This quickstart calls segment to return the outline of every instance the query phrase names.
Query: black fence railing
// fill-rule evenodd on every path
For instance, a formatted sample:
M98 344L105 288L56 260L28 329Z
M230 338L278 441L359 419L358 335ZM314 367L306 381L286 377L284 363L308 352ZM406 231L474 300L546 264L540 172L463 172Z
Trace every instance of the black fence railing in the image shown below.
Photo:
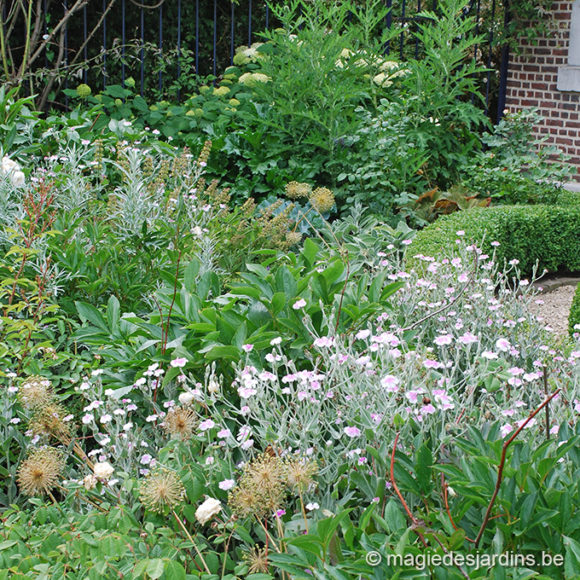
M250 44L259 39L260 32L279 25L264 0L161 0L45 0L35 4L28 27L22 8L23 0L0 0L4 36L8 39L8 48L2 56L4 77L8 73L21 78L28 72L30 90L44 91L44 101L52 99L61 88L73 88L81 82L88 84L95 90L114 84L124 84L130 77L141 94L179 99L199 82L200 77L216 76L232 63L236 47ZM490 70L481 79L486 109L493 117L503 109L508 68L508 54L503 41L506 19L505 0L472 0L465 11L465 16L475 16L478 31L485 39L476 49L472 57ZM437 0L384 0L389 11L385 19L385 28L401 30L399 36L385 45L385 52L398 55L402 59L421 58L421 46L412 32L419 21L418 15L423 9L437 10ZM27 50L26 28L30 31Z

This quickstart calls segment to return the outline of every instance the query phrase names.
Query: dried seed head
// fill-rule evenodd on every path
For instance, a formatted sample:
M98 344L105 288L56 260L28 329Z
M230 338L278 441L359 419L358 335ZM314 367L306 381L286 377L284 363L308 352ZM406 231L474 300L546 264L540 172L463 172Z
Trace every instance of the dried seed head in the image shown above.
M250 574L267 574L269 571L269 566L266 548L255 545L250 551L243 555L243 558L249 567L248 572Z
M315 485L314 477L318 471L318 466L315 460L300 458L293 458L286 461L284 465L285 468L286 482L289 488L297 491L302 492Z
M20 488L23 493L29 496L43 495L56 486L61 475L64 465L64 461L62 453L57 449L50 447L42 447L32 451L28 457L21 465L18 470L17 482Z
M333 192L329 189L325 187L319 187L313 191L309 198L310 203L315 209L321 213L325 213L331 210L335 202L335 198Z
M286 235L286 241L289 247L293 246L299 243L302 239L302 234L298 232L288 232Z
M66 410L60 405L56 403L51 403L41 408L36 408L29 424L31 431L36 435L55 438L59 441L66 442L70 441L71 431L70 425L65 422L64 418L67 414Z
M50 381L44 377L38 376L33 376L26 379L21 385L18 394L18 398L22 406L27 409L32 410L42 407L53 401L54 397Z
M312 192L312 188L309 184L293 181L286 184L285 189L286 196L291 199L307 198Z
M284 463L281 458L275 455L262 454L246 465L244 473L240 479L239 485L230 494L228 500L230 505L235 513L243 518L253 514L260 517L276 511L283 504L286 494Z
M243 518L254 515L259 516L263 514L264 507L261 502L261 497L251 489L240 485L228 494L228 504L236 515Z
M173 438L178 438L185 440L191 438L197 425L197 414L192 408L176 407L170 410L165 418L162 426L167 433Z
M167 469L159 468L150 473L141 484L140 489L140 499L144 506L149 510L158 513L165 513L176 508L183 500L185 496L185 489L181 481L176 473Z

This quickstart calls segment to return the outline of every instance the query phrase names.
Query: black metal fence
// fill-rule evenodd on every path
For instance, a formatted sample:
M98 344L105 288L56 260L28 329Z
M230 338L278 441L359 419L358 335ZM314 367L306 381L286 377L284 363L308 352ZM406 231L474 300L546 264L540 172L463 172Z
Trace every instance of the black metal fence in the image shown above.
M59 0L38 0L30 27L39 33L28 57L36 56L30 66L40 79L51 79L53 95L57 88L75 87L81 81L95 89L126 83L130 77L141 94L178 99L191 90L201 77L220 74L233 60L236 47L250 44L259 39L260 32L278 25L264 0L240 0L235 3L229 0ZM476 17L477 32L486 38L476 49L473 58L489 69L482 80L487 110L494 113L503 109L508 56L503 37L507 15L503 0L472 0L464 14ZM400 29L399 39L385 46L385 51L398 54L401 59L420 58L421 47L411 33L418 20L417 15L424 9L437 10L437 0L384 0L389 11L385 19L385 27ZM1 1L4 35L11 33L7 57L14 71L18 68L15 64L23 59L26 49L25 34L18 34L18 15L14 9L23 0Z

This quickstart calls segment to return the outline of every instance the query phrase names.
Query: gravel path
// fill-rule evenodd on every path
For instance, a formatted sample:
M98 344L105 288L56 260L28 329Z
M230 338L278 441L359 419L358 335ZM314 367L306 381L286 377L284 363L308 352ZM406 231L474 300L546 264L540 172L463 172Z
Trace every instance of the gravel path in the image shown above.
M532 304L531 309L537 316L543 318L547 325L554 329L554 333L559 336L566 336L568 332L568 317L573 297L577 285L565 285L544 293L537 296L537 301L544 302Z

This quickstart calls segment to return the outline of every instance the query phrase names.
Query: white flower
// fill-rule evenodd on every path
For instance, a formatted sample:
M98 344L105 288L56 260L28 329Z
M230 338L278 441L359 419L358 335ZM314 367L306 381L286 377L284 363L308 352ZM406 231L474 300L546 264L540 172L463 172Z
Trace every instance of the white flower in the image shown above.
M195 512L195 516L199 523L203 525L209 521L214 515L218 514L221 510L221 502L218 500L213 498L209 498L199 506Z
M7 174L11 172L20 170L20 165L8 157L4 156L1 162L0 168L3 174Z
M211 378L209 381L208 386L208 391L210 394L214 394L219 392L220 387L219 383L215 378Z
M191 404L195 397L194 396L191 392L185 392L180 394L178 398L180 403L185 406L187 406Z
M315 502L310 502L305 506L307 510L312 511L319 509L319 504Z
M110 463L105 461L106 462L100 462L95 464L93 470L95 477L99 480L105 480L109 479L114 472L114 468Z
M235 480L231 479L226 479L220 482L219 481L218 487L221 489L226 491L232 489L235 485Z
M187 359L184 357L180 357L182 358L177 358L172 360L170 363L171 366L175 368L183 368L187 363Z
M13 173L12 171L10 178L13 186L16 187L20 187L24 185L25 181L25 176L23 172L21 171L14 171Z
M94 474L88 474L82 481L83 486L88 490L93 490L96 485L98 480L97 479Z

